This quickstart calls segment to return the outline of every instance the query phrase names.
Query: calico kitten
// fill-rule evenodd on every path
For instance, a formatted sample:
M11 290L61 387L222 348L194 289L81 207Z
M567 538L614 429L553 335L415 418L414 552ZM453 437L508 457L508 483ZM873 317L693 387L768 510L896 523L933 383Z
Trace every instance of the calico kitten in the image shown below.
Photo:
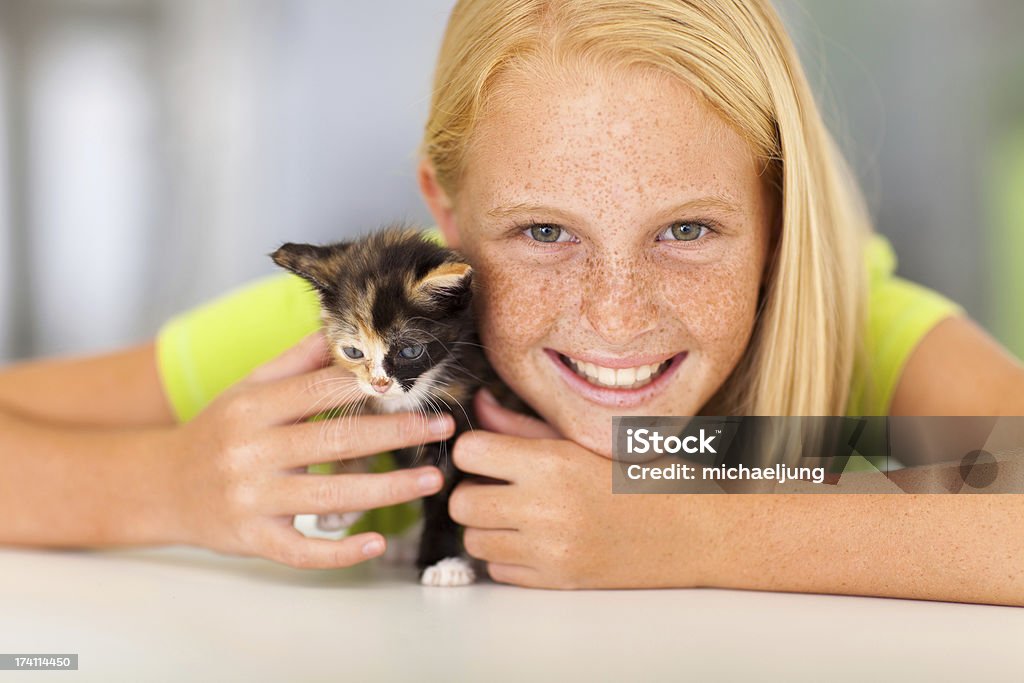
M285 244L270 255L276 263L309 281L320 297L324 330L336 363L353 372L365 397L359 410L377 413L445 411L452 414L457 428L449 440L395 452L399 466L435 463L446 476L442 491L423 500L424 522L417 562L424 585L461 585L471 583L476 576L462 551L461 531L448 515L448 499L462 475L452 464L450 455L456 436L473 427L472 396L480 386L496 380L477 338L472 307L472 268L455 251L437 245L418 230L394 226L356 241L325 245Z

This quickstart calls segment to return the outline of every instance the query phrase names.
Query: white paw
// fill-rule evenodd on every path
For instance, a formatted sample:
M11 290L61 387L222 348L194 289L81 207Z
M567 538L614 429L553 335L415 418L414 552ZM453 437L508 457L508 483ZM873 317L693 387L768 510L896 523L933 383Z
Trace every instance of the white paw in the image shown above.
M475 573L467 559L459 557L448 557L425 569L421 578L421 585L449 587L469 585L475 581Z
M317 516L317 528L322 531L330 532L344 530L351 526L362 516L363 512L351 512L342 514L330 513Z

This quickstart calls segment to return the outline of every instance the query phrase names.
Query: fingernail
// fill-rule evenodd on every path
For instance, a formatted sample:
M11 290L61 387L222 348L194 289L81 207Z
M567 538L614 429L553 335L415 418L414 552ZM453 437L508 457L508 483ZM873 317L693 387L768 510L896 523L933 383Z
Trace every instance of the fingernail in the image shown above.
M364 544L362 548L363 555L370 557L378 555L384 550L384 543L379 539L373 539Z
M482 388L479 392L482 398L486 403L493 405L497 405L497 401L495 396L486 388Z
M431 418L428 424L428 428L431 434L436 435L444 435L451 429L451 418L445 415L446 416L435 416Z
M420 475L417 482L420 491L424 493L432 493L439 489L442 483L441 475L437 471L431 470Z

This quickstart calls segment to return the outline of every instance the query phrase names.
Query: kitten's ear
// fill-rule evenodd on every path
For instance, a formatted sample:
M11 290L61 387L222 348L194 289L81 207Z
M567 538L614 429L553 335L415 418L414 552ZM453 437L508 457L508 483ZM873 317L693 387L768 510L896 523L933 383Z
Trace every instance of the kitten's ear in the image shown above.
M472 269L469 264L461 262L449 262L435 268L430 271L416 284L415 289L418 295L450 307L465 307L469 302L471 291Z
M306 279L319 289L325 292L331 290L332 274L335 270L331 267L336 258L348 248L349 244L341 243L325 246L305 244L286 243L270 255L276 264Z

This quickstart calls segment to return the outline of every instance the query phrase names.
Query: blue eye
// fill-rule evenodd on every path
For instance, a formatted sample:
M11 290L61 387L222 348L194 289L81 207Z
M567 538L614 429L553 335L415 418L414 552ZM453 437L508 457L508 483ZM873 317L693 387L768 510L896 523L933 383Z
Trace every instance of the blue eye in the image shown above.
M342 351L346 357L350 359L355 360L363 358L364 354L358 349L354 347L343 347Z
M694 241L702 237L709 231L708 227L700 223L692 222L675 222L658 236L660 240L675 241Z
M425 349L424 345L417 344L415 345L403 348L399 353L402 358L411 360L418 358L423 354Z
M560 227L549 224L535 224L524 230L524 233L535 241L548 243L565 242L572 241L572 235L567 231Z

